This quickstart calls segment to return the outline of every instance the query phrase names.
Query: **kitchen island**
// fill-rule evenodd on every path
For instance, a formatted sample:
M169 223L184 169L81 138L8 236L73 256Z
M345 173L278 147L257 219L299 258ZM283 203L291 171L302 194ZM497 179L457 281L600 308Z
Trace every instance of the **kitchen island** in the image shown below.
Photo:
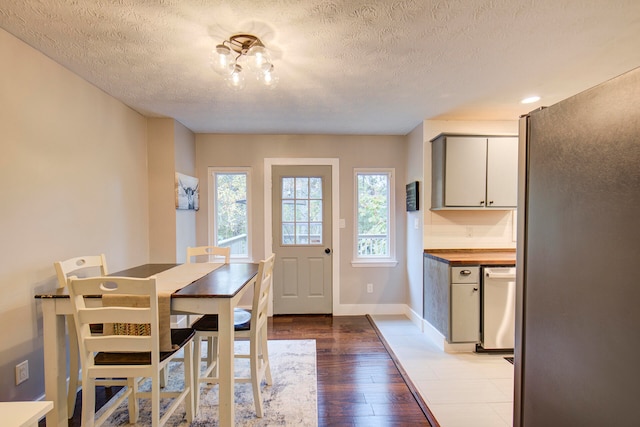
M498 266L511 267L515 266L516 253L515 249L426 249L423 256L424 278L424 292L423 319L433 330L434 334L443 338L443 349L450 351L473 351L476 344L480 342L480 308L481 268L485 266Z

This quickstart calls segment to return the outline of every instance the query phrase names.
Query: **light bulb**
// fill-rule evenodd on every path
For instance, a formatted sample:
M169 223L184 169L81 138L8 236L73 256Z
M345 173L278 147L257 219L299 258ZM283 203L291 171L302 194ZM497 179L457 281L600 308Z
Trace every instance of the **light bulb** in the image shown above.
M225 45L221 44L216 46L212 53L211 63L211 67L217 72L224 75L231 73L234 67L233 58L231 53L231 49Z
M236 90L243 89L245 85L245 81L244 74L241 66L236 64L233 69L232 73L226 78L227 84L232 88Z
M267 49L263 46L256 45L252 47L247 51L247 55L249 59L248 63L250 67L254 68L256 70L261 70L263 65L270 62L270 58Z
M277 75L274 70L274 66L271 64L264 64L261 72L259 75L258 80L262 81L264 85L270 88L273 88L278 85L279 79Z

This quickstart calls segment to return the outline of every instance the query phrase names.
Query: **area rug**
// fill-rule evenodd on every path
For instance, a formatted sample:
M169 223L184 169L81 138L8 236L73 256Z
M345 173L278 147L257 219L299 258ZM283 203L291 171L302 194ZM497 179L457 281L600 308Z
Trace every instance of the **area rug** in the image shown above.
M262 393L264 404L264 418L256 418L251 384L235 384L235 426L317 426L317 377L315 340L270 340L268 344L273 382L271 386L262 385ZM209 427L218 425L218 385L200 385L200 407L198 415L190 425L186 420L183 406L178 407L165 426L174 427ZM182 385L182 363L170 363L169 380L166 390L180 389ZM104 425L109 427L129 425L127 406L125 401ZM141 399L140 404L140 417L135 426L150 426L150 404L149 399ZM249 369L248 360L235 359L236 376L248 376ZM236 352L248 351L248 342L236 342ZM171 402L162 400L161 407L166 407ZM140 389L149 389L149 383L144 383Z

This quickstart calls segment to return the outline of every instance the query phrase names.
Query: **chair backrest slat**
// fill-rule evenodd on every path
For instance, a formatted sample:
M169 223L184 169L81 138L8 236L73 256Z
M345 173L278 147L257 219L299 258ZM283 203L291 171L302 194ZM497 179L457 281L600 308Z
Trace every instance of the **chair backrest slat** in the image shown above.
M96 336L85 339L85 347L88 352L96 352L107 351L105 348L109 351L128 352L152 352L153 340L151 336L108 335L107 335L105 336Z
M97 323L107 323L112 322L112 319L119 318L118 323L140 323L138 324L150 323L150 317L151 313L149 308L105 307L94 307L79 310L78 314L80 318L81 323L88 323L92 324Z
M187 247L187 254L186 263L190 263L194 262L191 257L200 257L207 256L207 262L213 262L224 259L224 263L228 264L230 260L231 247L201 246L198 247Z

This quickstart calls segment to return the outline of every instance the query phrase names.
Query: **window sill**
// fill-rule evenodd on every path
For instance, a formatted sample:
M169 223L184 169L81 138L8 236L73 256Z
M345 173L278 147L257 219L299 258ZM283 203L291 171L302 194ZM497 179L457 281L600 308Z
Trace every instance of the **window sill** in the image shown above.
M398 264L397 260L393 259L362 259L358 260L352 260L351 263L352 267L361 268L374 267L378 268L381 267L394 267Z

